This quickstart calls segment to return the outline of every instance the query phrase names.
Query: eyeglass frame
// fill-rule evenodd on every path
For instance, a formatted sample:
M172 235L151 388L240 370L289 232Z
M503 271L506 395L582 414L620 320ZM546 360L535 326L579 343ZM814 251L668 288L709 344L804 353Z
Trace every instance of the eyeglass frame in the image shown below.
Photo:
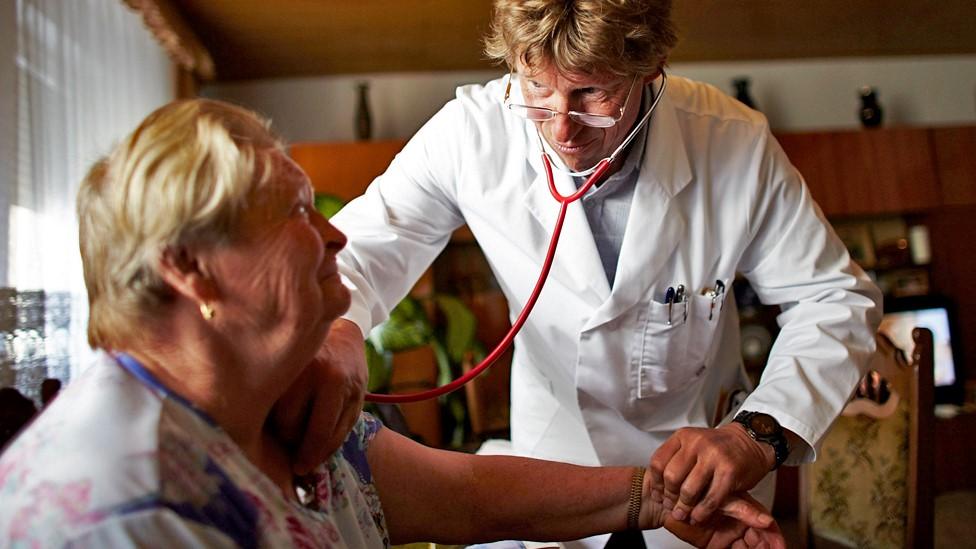
M565 115L575 122L584 126L605 129L615 126L623 117L639 75L635 74L634 78L629 88L623 105L619 107L619 114L615 117L608 114L600 114L588 112L571 111L563 112L554 110L549 108L513 103L509 103L510 92L515 71L513 69L509 74L509 78L506 87L503 102L510 111L521 118L534 122L545 122L551 120L560 114ZM547 117L543 119L533 119L514 110L515 107L525 109L531 109L543 113L547 113ZM579 119L582 116L600 117L608 120L610 123L606 125L597 125L591 124Z

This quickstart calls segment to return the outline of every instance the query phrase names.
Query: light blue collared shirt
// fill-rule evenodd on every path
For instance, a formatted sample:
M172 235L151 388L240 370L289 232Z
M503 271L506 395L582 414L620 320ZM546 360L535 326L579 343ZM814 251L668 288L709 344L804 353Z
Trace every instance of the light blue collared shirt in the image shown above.
M609 285L613 287L623 239L644 152L650 120L646 126L637 134L625 154L623 167L601 184L590 189L581 201L593 235ZM638 121L644 115L646 110L653 100L652 86L647 86L644 90ZM573 177L576 187L580 188L586 181L586 177Z

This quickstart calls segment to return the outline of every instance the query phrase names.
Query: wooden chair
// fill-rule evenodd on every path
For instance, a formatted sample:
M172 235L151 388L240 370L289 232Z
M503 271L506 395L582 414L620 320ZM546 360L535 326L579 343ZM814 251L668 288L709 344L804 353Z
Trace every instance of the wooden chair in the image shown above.
M934 403L933 368L934 356L932 334L928 329L915 328L912 335L915 345L910 363L883 333L877 336L878 350L871 363L871 371L880 375L869 374L821 443L817 461L800 467L800 537L811 547L931 547L933 543L934 485Z

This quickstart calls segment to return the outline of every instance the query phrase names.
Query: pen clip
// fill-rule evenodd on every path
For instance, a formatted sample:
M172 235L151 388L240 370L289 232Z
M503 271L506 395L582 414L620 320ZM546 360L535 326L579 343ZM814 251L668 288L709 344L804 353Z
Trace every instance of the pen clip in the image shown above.
M683 304L683 322L687 322L687 306L685 294L685 288L683 284L679 284L676 289L675 293L674 302ZM670 310L669 312L669 325L670 323Z
M683 303L682 314L681 322L688 322L688 299L685 295L685 284L678 284L678 288L674 292L674 299L675 303Z
M716 280L714 289L710 292L711 298L709 313L709 321L713 320L713 313L716 302L720 297L723 298L720 304L720 313L724 305L724 295L726 290L725 285L721 280Z

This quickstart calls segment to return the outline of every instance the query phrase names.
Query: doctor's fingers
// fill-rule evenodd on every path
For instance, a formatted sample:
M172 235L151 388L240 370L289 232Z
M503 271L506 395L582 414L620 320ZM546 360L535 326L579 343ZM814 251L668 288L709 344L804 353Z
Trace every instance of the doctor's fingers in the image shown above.
M681 448L681 442L676 436L672 435L652 455L648 470L651 481L651 499L656 503L662 504L665 489L664 478L664 471L668 464L674 456Z
M675 520L687 520L702 497L708 491L712 483L713 473L712 469L700 461L696 461L695 465L684 477L677 489L677 498L671 514ZM668 478L667 471L664 478ZM697 518L695 522L701 522Z
M686 504L691 508L688 512L689 516L696 522L702 522L708 520L726 501L729 496L738 488L734 471L726 467L710 469L710 485L698 492L701 498L693 502L689 500ZM681 492L684 493L684 487Z
M686 451L681 451L674 455L665 468L663 472L664 486L664 500L663 504L665 508L670 510L676 507L680 501L682 487L693 470L695 470L699 465L697 458L694 454ZM705 484L702 480L694 481L699 484ZM686 509L690 512L690 506ZM683 517L678 520L685 520Z

